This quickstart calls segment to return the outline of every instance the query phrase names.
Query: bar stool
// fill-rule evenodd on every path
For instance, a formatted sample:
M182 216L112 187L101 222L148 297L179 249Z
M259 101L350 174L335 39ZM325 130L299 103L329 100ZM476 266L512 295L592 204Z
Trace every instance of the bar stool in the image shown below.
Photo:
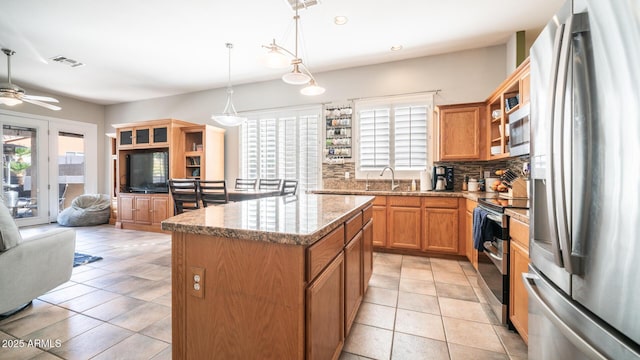
M186 210L194 210L200 208L199 201L198 182L194 179L170 179L169 184L170 189L174 202L174 215L182 214Z
M258 189L261 190L274 190L281 191L282 180L280 179L265 179L261 178L260 180L259 178Z
M200 198L204 207L206 207L210 204L224 204L228 202L228 197L226 185L226 180L200 180L198 184L200 193Z
M283 182L282 191L281 190L281 195L295 195L296 193L298 182L297 180L286 180L286 178Z
M235 182L235 189L255 189L256 185L257 179L249 179L237 178Z

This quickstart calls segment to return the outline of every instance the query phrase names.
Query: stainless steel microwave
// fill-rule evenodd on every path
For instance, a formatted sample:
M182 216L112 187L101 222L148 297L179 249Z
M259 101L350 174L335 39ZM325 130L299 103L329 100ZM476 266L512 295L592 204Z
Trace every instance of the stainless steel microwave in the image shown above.
M511 156L518 156L528 154L530 153L530 105L527 103L509 115L509 137L510 149L509 151Z

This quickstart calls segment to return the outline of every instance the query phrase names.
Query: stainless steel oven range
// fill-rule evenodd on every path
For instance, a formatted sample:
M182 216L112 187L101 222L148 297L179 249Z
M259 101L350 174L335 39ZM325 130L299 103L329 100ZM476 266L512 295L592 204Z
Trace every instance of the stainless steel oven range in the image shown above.
M492 235L490 240L483 243L485 250L478 252L478 282L489 304L496 316L504 324L508 324L511 329L508 313L509 289L509 217L503 213L506 208L514 208L529 209L528 199L484 198L479 198L478 206L488 212L489 227Z

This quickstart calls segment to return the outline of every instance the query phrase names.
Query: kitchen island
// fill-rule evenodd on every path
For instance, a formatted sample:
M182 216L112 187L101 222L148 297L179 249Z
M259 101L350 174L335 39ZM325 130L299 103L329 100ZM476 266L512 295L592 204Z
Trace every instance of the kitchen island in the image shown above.
M361 302L372 271L372 197L345 195L309 195L267 198L214 206L182 214L163 221L161 229L172 232L172 341L174 359L218 358L295 359L337 359Z

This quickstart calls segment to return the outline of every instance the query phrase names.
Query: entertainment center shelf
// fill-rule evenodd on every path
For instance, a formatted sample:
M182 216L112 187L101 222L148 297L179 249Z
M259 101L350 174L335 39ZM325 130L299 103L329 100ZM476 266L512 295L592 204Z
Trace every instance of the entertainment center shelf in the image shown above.
M133 123L113 125L116 129L116 191L118 214L115 227L160 232L160 222L173 215L173 202L168 187L168 180L177 178L185 179L224 180L224 134L225 130L208 125L202 125L174 119L162 119Z

